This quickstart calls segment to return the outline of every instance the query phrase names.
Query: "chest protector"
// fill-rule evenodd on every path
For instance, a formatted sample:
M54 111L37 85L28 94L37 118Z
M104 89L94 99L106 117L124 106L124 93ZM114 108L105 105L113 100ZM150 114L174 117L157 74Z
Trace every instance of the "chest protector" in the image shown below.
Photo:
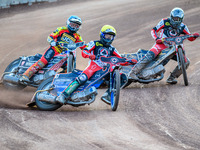
M110 46L109 47L105 47L102 43L99 42L101 41L94 41L95 45L94 55L97 56L104 56L109 57L107 56L112 56L114 51L114 47Z

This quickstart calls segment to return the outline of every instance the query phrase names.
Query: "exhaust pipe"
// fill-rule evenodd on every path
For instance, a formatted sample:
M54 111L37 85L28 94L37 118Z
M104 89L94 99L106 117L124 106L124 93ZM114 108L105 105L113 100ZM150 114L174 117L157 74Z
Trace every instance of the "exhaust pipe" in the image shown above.
M56 104L56 96L51 95L47 94L39 93L41 94L37 94L36 96L40 102L41 101L42 101L54 104Z
M3 80L7 82L15 84L19 84L19 80L16 76L4 75Z

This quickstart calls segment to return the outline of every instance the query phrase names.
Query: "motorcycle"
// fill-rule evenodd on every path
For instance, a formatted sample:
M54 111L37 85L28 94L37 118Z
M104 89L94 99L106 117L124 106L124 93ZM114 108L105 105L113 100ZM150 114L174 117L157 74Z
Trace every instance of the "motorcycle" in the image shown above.
M58 41L58 45L63 49L64 49L62 53L52 58L45 67L40 70L30 78L31 83L25 83L27 84L22 83L19 81L20 75L22 75L25 71L42 57L42 55L41 54L37 54L34 56L22 56L10 63L5 70L2 76L1 80L3 85L7 88L12 89L16 89L20 90L25 88L27 86L38 87L41 82L46 79L50 77L55 75L57 71L61 68L63 69L62 71L72 72L73 69L76 68L76 48L80 47L84 45L84 42L74 43L75 44L70 44L59 42ZM66 65L67 62L67 67Z
M131 84L133 82L137 82L147 84L153 82L162 80L164 76L165 70L164 66L165 66L174 55L176 55L177 58L178 68L181 69L184 81L185 86L189 85L188 84L188 79L186 69L186 63L185 52L183 46L183 41L191 37L197 37L193 35L186 35L182 36L162 38L163 43L173 44L170 47L163 50L162 51L158 56L143 69L141 71L138 75L138 80L134 80L129 77L130 74L134 65L125 66L124 65L120 71L120 73L126 74L128 79L126 83L121 87L124 88ZM135 59L139 61L142 57L143 58L148 51L148 50L139 49L137 53L129 54L123 54L120 56L125 57L128 59Z
M116 111L118 106L120 91L121 78L120 75L119 71L121 67L120 63L122 63L128 61L124 58L120 58L113 56L109 57L105 57L101 56L100 59L103 64L106 64L104 68L100 70L93 74L93 75L85 84L81 86L70 95L70 99L68 100L67 100L66 104L71 105L75 107L82 106L86 104L90 104L95 101L95 100L97 93L98 95L97 90L100 86L106 82L109 88L109 93L111 101L111 107L112 111ZM59 73L54 76L47 79L42 82L37 89L34 96L32 100L27 106L31 107L35 105L41 110L53 111L61 107L62 106L61 104L56 102L56 97L60 95L71 82L82 73L82 71L77 69L75 69L70 73Z

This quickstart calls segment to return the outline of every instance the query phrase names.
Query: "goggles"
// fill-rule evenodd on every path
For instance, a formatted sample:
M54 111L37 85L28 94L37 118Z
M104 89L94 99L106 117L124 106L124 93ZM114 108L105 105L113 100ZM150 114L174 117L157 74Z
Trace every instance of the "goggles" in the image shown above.
M72 22L70 22L69 25L73 28L77 28L77 29L81 26L79 24Z
M113 40L114 39L114 35L108 34L104 34L105 39Z
M182 20L181 18L177 17L172 17L173 20L179 22Z

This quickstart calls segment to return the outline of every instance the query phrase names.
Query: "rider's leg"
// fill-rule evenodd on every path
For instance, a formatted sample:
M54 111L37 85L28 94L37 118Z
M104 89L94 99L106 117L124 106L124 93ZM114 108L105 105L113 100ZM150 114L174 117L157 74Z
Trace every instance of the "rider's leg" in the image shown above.
M170 84L176 84L177 82L176 78L177 78L182 74L182 70L177 67L179 66L176 66L176 67L171 73L167 79L167 81L166 82ZM186 58L187 62L186 60L186 70L189 66L190 62L189 58Z
M168 48L163 44L155 44L147 53L141 60L139 60L137 64L132 68L132 72L131 72L129 77L136 80L138 79L137 74L140 73L141 70L156 57L163 49Z
M42 59L40 59L26 70L20 78L20 80L19 78L20 82L30 82L30 80L29 80L34 74L45 66L55 54L55 53L57 54L54 49L53 50L50 46L50 48L46 50L46 51L41 58Z
M108 88L105 93L102 95L101 100L107 104L111 105L109 104L111 104L111 100L109 90Z
M82 74L77 77L75 81L74 81L66 88L62 94L56 98L56 101L60 103L61 104L65 104L67 99L68 99L73 92L81 85L85 84L90 77L97 71L101 69L102 69L102 68L92 61L91 62L87 68L82 72Z
M60 103L61 104L65 104L67 99L68 99L73 92L80 86L86 83L88 79L87 75L84 73L83 73L77 77L62 93L56 98L56 101Z
M44 67L48 62L44 59L41 59L39 60L26 70L25 74L24 72L23 74L20 78L20 80L19 78L20 82L30 82L30 80L29 80L36 72Z

